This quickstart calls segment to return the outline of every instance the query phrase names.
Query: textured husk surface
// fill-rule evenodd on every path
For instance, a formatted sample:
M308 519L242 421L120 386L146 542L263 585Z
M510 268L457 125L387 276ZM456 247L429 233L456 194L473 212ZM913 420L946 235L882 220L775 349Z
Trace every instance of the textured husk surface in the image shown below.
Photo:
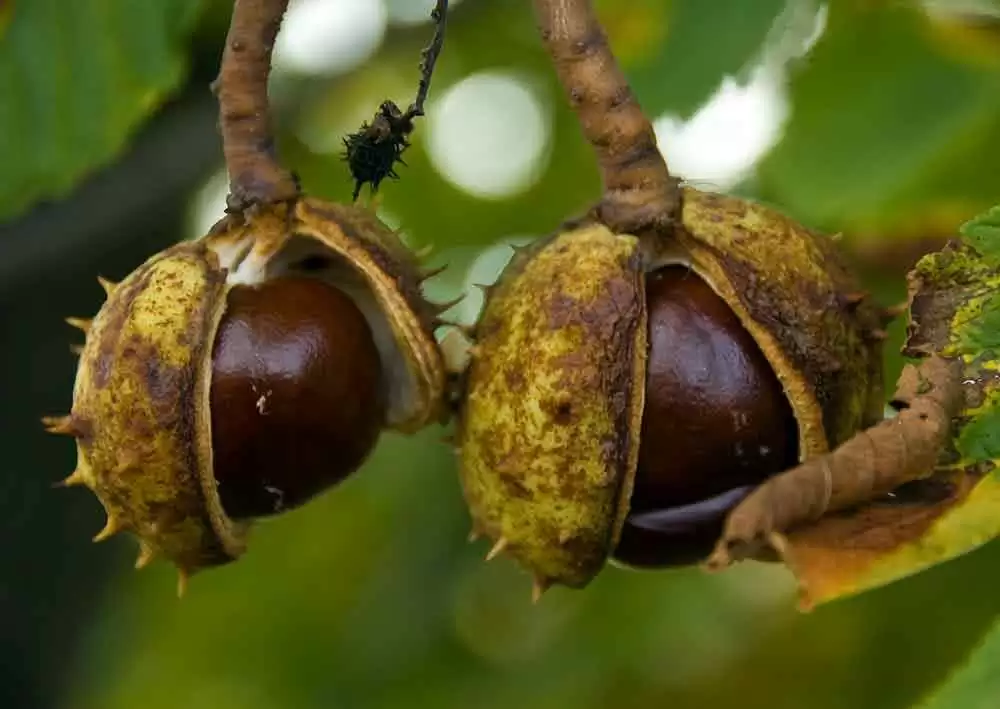
M635 467L644 387L634 385L645 380L646 328L643 267L638 239L594 225L556 235L517 255L491 293L476 330L476 343L467 374L466 397L459 426L461 480L476 530L505 543L507 552L533 572L541 587L554 583L582 587L601 569L626 511Z
M805 609L895 582L975 550L1000 535L1000 482L997 472L1000 455L995 433L1000 417L1000 363L997 356L995 329L1000 311L1000 265L977 254L973 248L956 242L940 251L924 256L909 275L910 317L904 355L918 359L934 354L962 361L965 404L954 421L953 441L942 453L933 474L890 499L884 498L826 517L789 535L784 560L799 581L801 605Z
M397 348L406 355L400 359L415 387L406 417L388 422L390 427L403 432L414 432L447 416L443 398L446 376L443 359L434 337L439 309L422 297L421 284L424 277L415 254L373 212L361 206L336 204L313 198L301 198L288 215L278 210L259 215L247 223L234 219L224 219L207 238L213 245L250 238L255 241L250 257L265 263L286 247L293 238L304 237L314 239L343 258L351 267L339 274L348 280L360 277L378 302L380 311L390 325Z
M601 225L577 225L516 255L490 294L475 334L476 344L468 373L460 430L461 477L476 531L507 544L504 548L543 582L582 587L599 571L614 545L629 504L639 444L647 346L644 270L675 261L687 263L727 301L769 359L791 403L799 425L801 458L823 453L881 418L883 412L879 313L861 291L830 238L811 232L765 206L735 198L685 189L682 229L669 237L615 235Z
M114 528L127 529L139 537L144 553L169 558L185 572L224 563L238 557L244 549L244 531L223 514L212 475L208 401L211 344L224 304L225 275L210 252L198 243L184 243L168 249L144 263L115 288L93 321L78 369L71 418L77 433L78 473L100 499Z
M868 298L856 299L861 290L830 238L808 230L766 206L733 197L688 189L684 190L683 229L678 236L700 274L726 300L765 353L789 397L800 428L800 454L802 458L821 453L850 438L859 429L876 423L883 416L882 353L879 314Z
M409 432L444 417L444 363L433 336L437 312L420 294L420 266L399 238L366 209L303 198L290 208L282 204L260 211L248 220L226 216L203 238L171 247L149 259L111 290L107 301L91 323L78 369L71 415L56 427L77 438L78 465L68 484L84 483L94 491L108 513L109 523L101 538L122 530L132 531L140 540L140 565L157 556L172 560L186 576L200 569L226 563L244 553L249 524L231 521L222 509L212 468L210 394L213 342L225 310L230 274L220 263L219 254L248 253L234 263L249 259L257 278L265 278L294 238L314 239L343 258L345 277L363 280L384 314L415 387L403 420L391 422L395 428Z

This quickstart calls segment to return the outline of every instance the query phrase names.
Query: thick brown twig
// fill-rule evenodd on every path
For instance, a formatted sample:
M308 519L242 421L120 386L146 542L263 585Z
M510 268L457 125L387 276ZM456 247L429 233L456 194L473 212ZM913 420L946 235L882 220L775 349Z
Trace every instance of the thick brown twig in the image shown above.
M220 124L225 159L230 179L230 193L227 199L227 212L240 212L254 205L271 204L295 199L299 193L299 187L293 174L282 167L277 161L271 125L267 89L273 45L289 0L235 0L232 18L222 58L219 76L214 85L220 106Z
M916 365L907 365L900 377L893 402L900 414L859 433L831 453L811 459L763 484L740 503L729 515L722 535L706 565L711 569L721 569L736 561L756 556L769 546L780 551L783 544L782 534L797 526L817 520L825 514L865 503L904 484L933 475L941 453L949 441L952 420L962 406L961 363L933 355Z
M589 0L534 0L540 31L568 97L578 116L585 136L595 151L604 185L604 194L599 210L601 220L618 232L636 233L649 229L668 229L677 220L681 199L679 181L670 175L667 165L658 149L652 126L640 107L615 59Z

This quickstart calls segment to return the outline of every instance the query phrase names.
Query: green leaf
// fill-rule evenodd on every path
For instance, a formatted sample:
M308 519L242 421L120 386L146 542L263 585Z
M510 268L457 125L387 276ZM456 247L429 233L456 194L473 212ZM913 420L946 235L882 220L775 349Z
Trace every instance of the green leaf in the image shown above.
M761 52L776 20L788 4L783 0L717 0L709 4L699 0L673 0L673 2L605 2L601 17L608 29L610 40L645 111L652 117L668 111L687 119L712 95L726 76L742 77Z
M1000 141L1000 61L968 54L916 7L902 3L832 3L827 31L790 82L791 115L782 142L759 164L758 181L762 197L778 203L804 221L829 230L861 233L908 233L924 237L953 231L969 216L994 204L1000 189L1000 173L987 157Z
M1000 260L1000 207L994 207L985 213L978 216L961 226L960 232L969 244L985 257L994 260Z
M983 461L1000 458L1000 409L993 407L980 414L964 427L956 443L959 452L963 457L977 461Z
M183 45L202 0L73 0L22 0L13 4L13 16L0 41L0 153L5 161L0 174L0 219L8 219L41 200L60 198L91 172L109 162L123 149L133 133L181 82L185 72Z
M983 353L1000 349L1000 294L994 293L985 297L976 298L980 312L957 333L958 348L961 353L978 355Z
M1000 673L996 670L1000 662L1000 622L996 622L962 668L958 670L932 695L919 705L919 709L994 709L1000 694Z

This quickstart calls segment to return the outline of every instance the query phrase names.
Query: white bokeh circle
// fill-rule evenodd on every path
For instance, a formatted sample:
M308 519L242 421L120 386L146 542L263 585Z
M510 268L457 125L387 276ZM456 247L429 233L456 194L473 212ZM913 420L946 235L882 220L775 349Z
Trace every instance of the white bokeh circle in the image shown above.
M273 63L275 70L317 75L331 75L345 72L359 65L373 54L382 42L387 26L388 14L383 0L291 0L275 44Z
M492 71L474 74L452 86L429 106L425 138L430 161L447 180L466 192L483 199L498 199L513 196L531 187L547 162L552 129L550 108L539 92L519 75Z

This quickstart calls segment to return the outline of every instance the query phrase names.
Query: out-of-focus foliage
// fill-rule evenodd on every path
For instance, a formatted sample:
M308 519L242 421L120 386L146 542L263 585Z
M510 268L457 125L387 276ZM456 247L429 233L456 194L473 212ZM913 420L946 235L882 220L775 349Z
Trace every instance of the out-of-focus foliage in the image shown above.
M530 605L530 580L505 559L483 564L484 547L464 543L468 525L444 428L409 439L387 435L365 470L311 505L258 526L242 561L196 577L184 602L175 600L173 570L164 564L133 573L134 545L124 537L94 548L85 541L101 524L97 503L80 493L47 489L70 470L75 456L69 442L44 437L33 417L68 407L74 364L59 315L83 315L100 292L92 276L119 278L146 254L123 260L158 222L135 228L133 214L112 252L94 252L87 267L57 251L3 298L2 356L11 358L0 417L6 433L5 491L27 490L0 523L13 562L0 578L4 598L14 598L0 669L44 663L45 673L19 673L73 709L224 707L228 709L452 707L575 709L738 706L742 709L878 709L910 706L961 661L1000 609L992 589L1000 580L1000 551L995 544L899 583L799 615L792 578L777 567L748 564L714 577L695 569L635 574L610 568L585 592L552 590L538 606ZM925 235L915 224L946 235L997 199L995 158L1000 152L1000 41L995 18L929 20L918 3L835 1L826 11L826 28L806 52L819 4L807 1L600 0L600 10L643 104L659 117L703 121L703 106L728 75L750 96L763 60L771 78L791 77L786 105L778 82L774 148L735 190L765 199L808 224L844 233L845 247ZM537 37L528 0L463 0L453 5L444 52L399 181L382 185L379 209L416 245L432 244L450 270L429 283L436 299L491 279L509 252L503 243L533 238L587 207L600 188L593 162ZM273 83L280 152L312 194L346 201L353 185L341 157L341 138L371 116L383 98L407 104L416 88L418 53L430 36L429 24L400 20L418 0L312 0L366 15L384 33L377 53L347 68L311 75L279 71ZM38 149L69 164L107 139L110 127L70 116L76 83L53 84L67 93L15 137L0 137L0 186L26 183ZM191 157L185 130L214 131L212 116L192 127L179 122L169 148L140 153L132 141L115 145L121 157L100 176L142 166L144 179L78 208L81 223L115 214L128 189L146 189ZM184 36L190 2L143 0L122 43L139 46L141 67ZM219 51L229 0L207 4L189 50L194 57ZM903 269L862 263L871 290L888 305L905 295ZM462 175L495 176L517 154L533 161L504 189L483 197ZM37 235L37 213L5 225L0 254ZM70 9L35 11L46 32L66 31ZM895 378L904 322L892 325L886 377ZM739 116L716 142L739 148ZM531 120L522 120L507 97L527 95ZM60 193L82 178L82 169L58 172ZM210 189L199 221L203 226L221 205ZM91 62L67 47L57 69ZM25 617L58 624L38 633L15 621ZM164 17L159 43L150 43L148 18ZM18 13L0 40L0 57L17 33ZM499 83L518 89L497 94L463 89ZM184 94L207 95L206 70ZM480 295L472 288L461 317L472 316ZM48 7L52 0L17 0L14 8ZM0 92L0 127L14 105ZM65 272L60 290L38 286ZM683 176L704 186L694 167ZM86 145L63 143L71 132Z
M993 709L1000 694L1000 675L995 671L1000 660L1000 624L996 624L973 652L968 663L957 672L925 702L919 705L919 709Z
M809 221L828 229L861 236L876 235L917 236L953 232L964 220L993 204L1000 193L1000 174L990 156L1000 144L1000 37L995 21L975 24L958 16L932 17L917 11L917 3L834 2L830 5L828 27L814 49L793 72L790 88L792 115L780 144L760 163L758 177L760 193Z
M164 0L138 3L132 0L11 0L0 4L0 136L0 219L9 218L39 200L61 198L84 177L114 158L134 132L183 80L186 66L183 44L190 32L202 0Z
M720 0L713 3L713 12L706 12L701 0L646 1L625 3L614 0L605 0L597 3L601 19L618 52L618 58L628 67L631 86L641 98L644 109L654 116L667 111L689 118L717 88L720 77L731 75L744 78L753 61L759 58L766 39L775 29L775 23L787 6L785 0Z

